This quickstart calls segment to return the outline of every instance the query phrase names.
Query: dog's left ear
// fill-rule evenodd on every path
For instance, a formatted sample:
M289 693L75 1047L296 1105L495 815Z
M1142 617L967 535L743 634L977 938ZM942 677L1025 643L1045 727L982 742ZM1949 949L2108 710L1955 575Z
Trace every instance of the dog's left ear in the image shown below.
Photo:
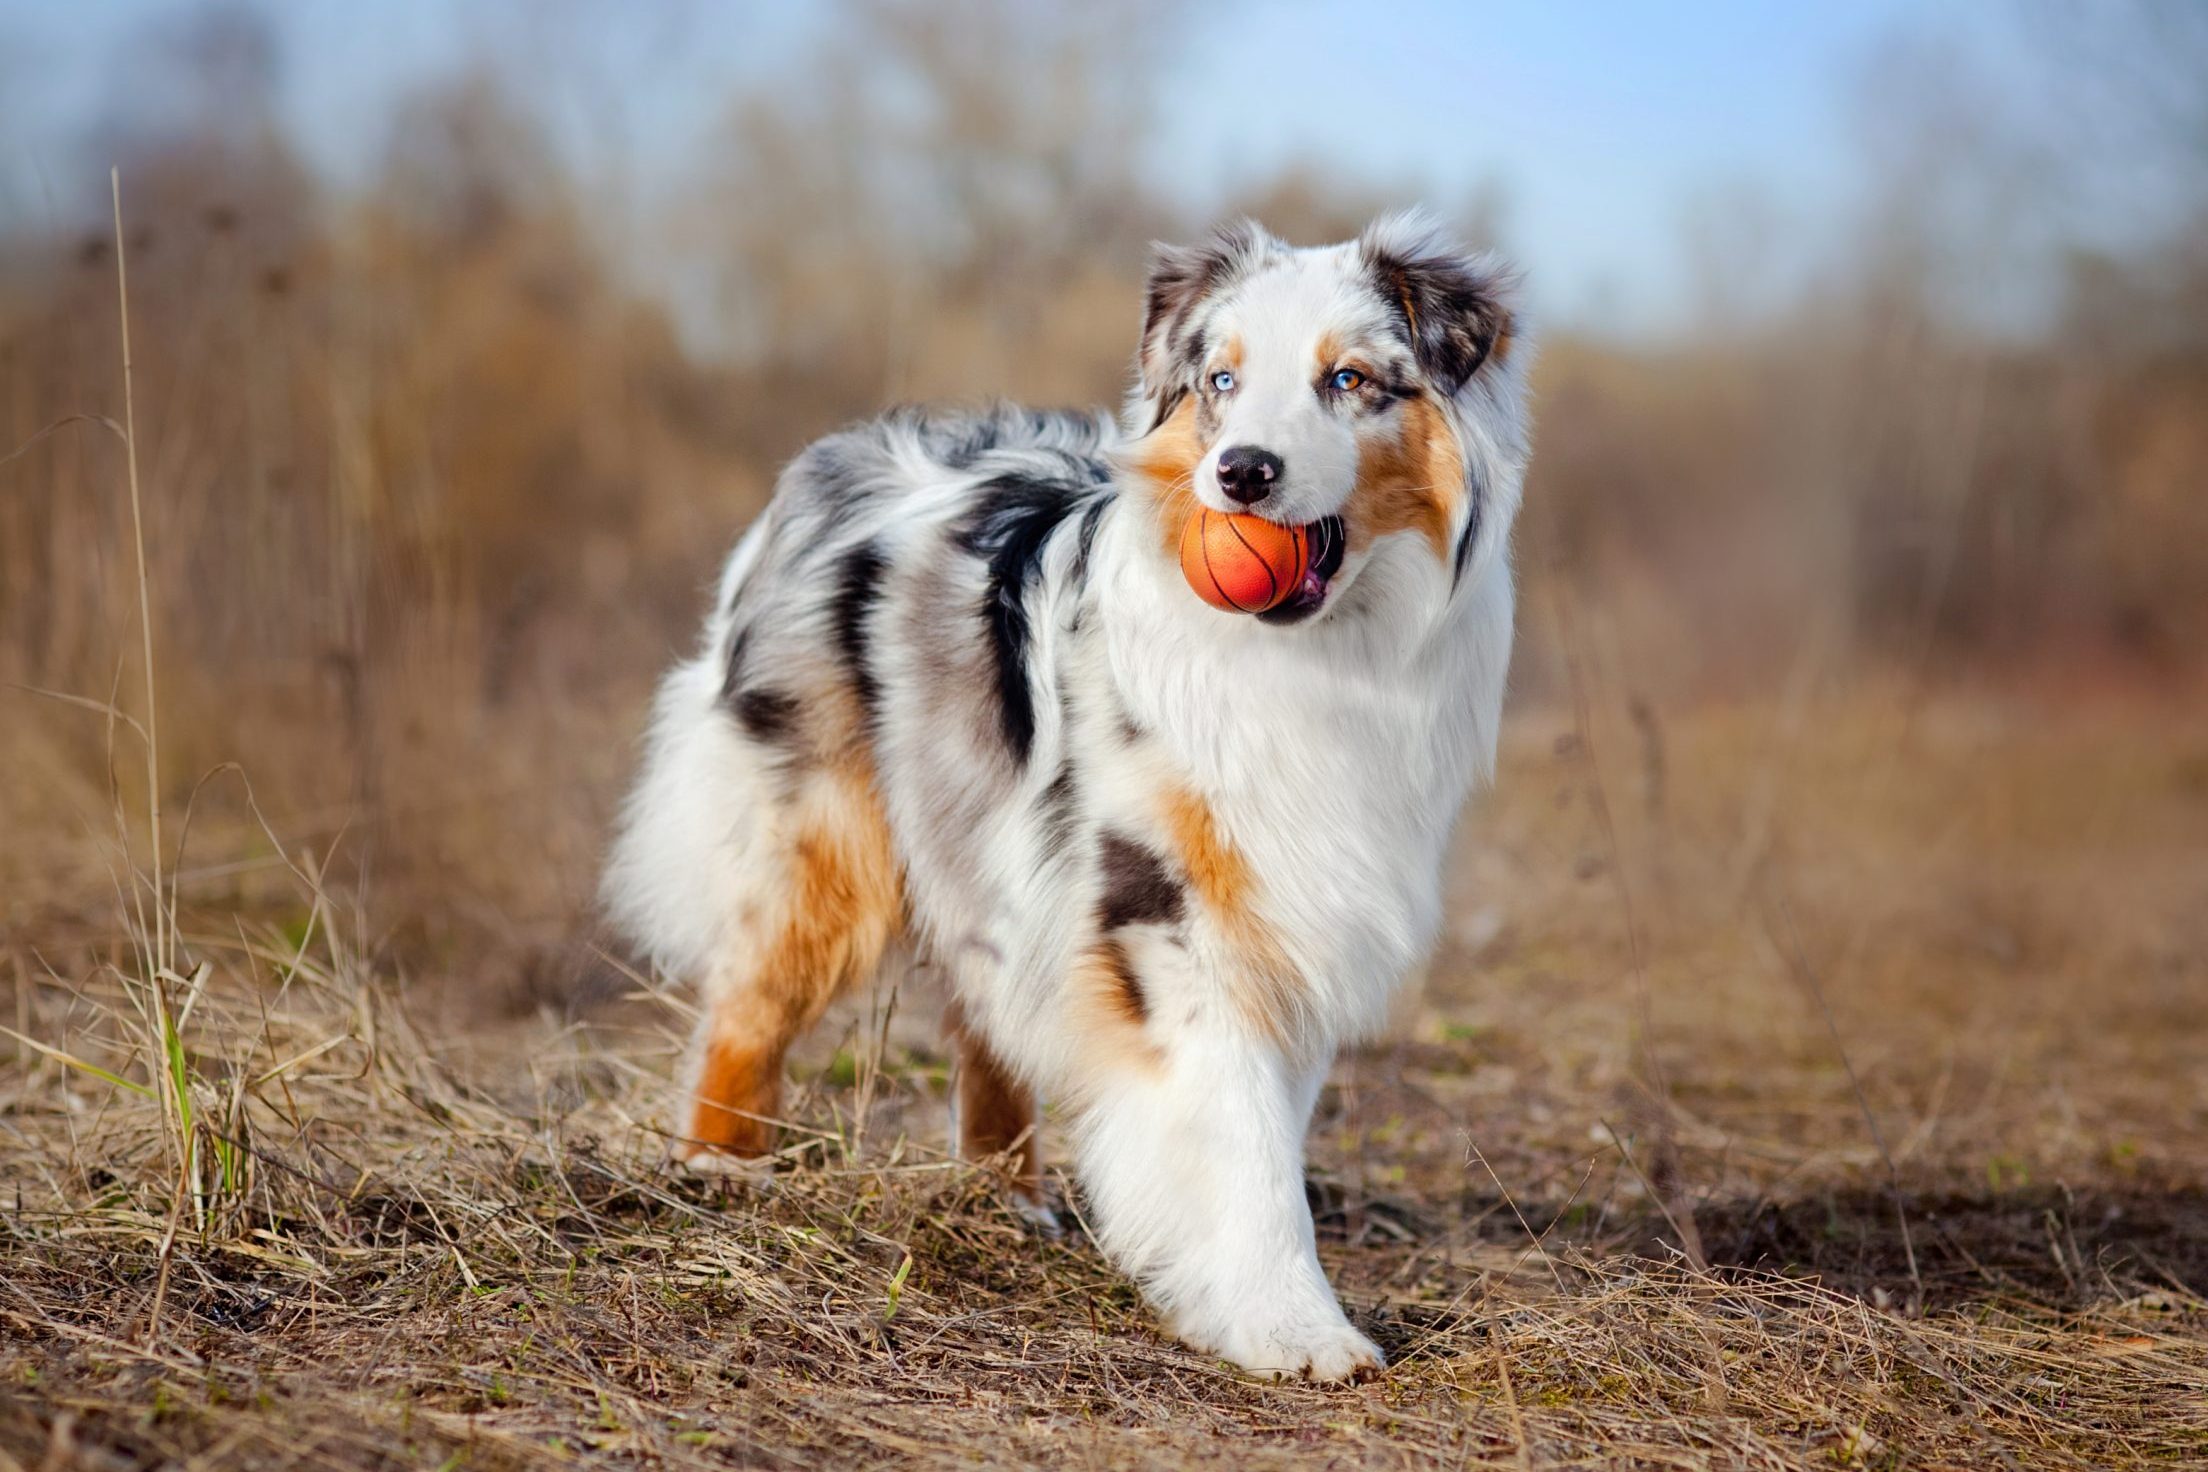
M1382 217L1359 240L1360 251L1383 296L1400 313L1410 344L1426 376L1446 395L1453 396L1486 364L1507 357L1513 333L1515 282L1508 271L1490 257L1458 248L1423 214L1412 212Z

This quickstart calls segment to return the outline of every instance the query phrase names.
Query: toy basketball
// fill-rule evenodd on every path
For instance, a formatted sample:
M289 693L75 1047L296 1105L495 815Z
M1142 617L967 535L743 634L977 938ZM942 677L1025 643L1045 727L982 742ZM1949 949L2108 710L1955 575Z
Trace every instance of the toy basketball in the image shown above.
M1188 584L1204 601L1224 611L1258 613L1276 607L1297 591L1310 565L1310 546L1306 527L1284 525L1253 515L1219 513L1199 506L1186 521L1179 545L1181 567Z

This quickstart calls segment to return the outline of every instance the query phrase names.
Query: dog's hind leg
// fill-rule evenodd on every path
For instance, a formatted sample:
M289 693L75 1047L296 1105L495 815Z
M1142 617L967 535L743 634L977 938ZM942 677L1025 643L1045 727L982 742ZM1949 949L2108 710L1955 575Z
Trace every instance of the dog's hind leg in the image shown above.
M752 866L755 885L704 978L684 1134L674 1153L692 1167L711 1169L717 1161L763 1154L771 1147L780 1105L784 1054L841 991L872 974L903 919L902 885L883 811L869 772L854 761L799 776L769 862Z
M978 1160L1007 1155L1010 1195L1014 1206L1037 1227L1055 1236L1060 1226L1042 1191L1038 1104L1034 1091L1014 1074L966 1016L955 996L946 1007L945 1030L956 1054L956 1078L952 1096L954 1145L960 1159Z

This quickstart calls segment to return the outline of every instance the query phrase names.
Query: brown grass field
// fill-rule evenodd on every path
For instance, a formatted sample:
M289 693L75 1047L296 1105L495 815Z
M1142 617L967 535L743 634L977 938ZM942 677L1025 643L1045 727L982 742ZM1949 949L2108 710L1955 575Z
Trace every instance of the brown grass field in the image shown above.
M1312 1186L1329 1270L1394 1363L1377 1383L1333 1391L1254 1384L1167 1341L1079 1230L1048 1242L998 1206L988 1172L943 1157L945 1070L925 975L846 1005L801 1059L789 1147L767 1183L697 1185L663 1163L679 999L588 980L557 1006L379 970L347 895L322 891L309 853L186 874L169 970L148 984L151 892L125 877L129 924L48 913L49 936L11 939L6 1015L15 1051L1 1092L0 1467L1081 1465L2117 1467L2208 1460L2208 1071L2199 1066L2198 1011L2208 978L2208 790L2197 713L2145 696L2077 703L2061 690L1923 696L1899 680L1829 686L1796 702L1613 712L1590 674L1577 704L1517 708L1497 789L1464 828L1452 935L1390 1037L1342 1060L1314 1128Z
M1541 339L1536 451L1514 540L1523 600L1499 777L1462 826L1445 938L1383 1037L1340 1060L1312 1130L1310 1187L1327 1267L1390 1369L1340 1390L1254 1383L1169 1341L1081 1227L1079 1192L1054 1173L1072 1228L1046 1240L1000 1204L990 1166L949 1160L938 984L923 970L846 1001L797 1056L786 1149L759 1179L703 1185L667 1168L671 1072L689 1003L597 935L592 883L656 670L690 641L716 559L808 437L897 400L1112 401L1139 324L1145 242L1205 225L1131 163L1166 132L1149 41L1180 38L1161 6L851 3L793 64L739 85L691 158L638 157L618 120L656 81L602 42L631 7L472 5L481 63L392 94L367 173L326 179L295 137L277 26L245 4L162 8L121 51L82 149L0 151L0 208L34 198L7 166L38 157L37 210L0 220L0 1469L923 1467L2208 1468L2208 166L2208 7L2014 5L2039 70L1985 74L1931 33L1864 70L1861 202L1803 219L1823 263L1781 301L1732 287L1768 254L1754 196L1613 225L1638 250L1686 237L1679 336L1621 334L1594 303ZM1308 243L1346 238L1396 193L1314 160L1201 203ZM1442 204L1471 239L1510 245L1509 177ZM2122 182L2163 208L2135 239L2079 223ZM6 143L38 100L37 58L0 73ZM2016 279L2040 280L2038 314L1986 313ZM634 7L666 24L753 7Z

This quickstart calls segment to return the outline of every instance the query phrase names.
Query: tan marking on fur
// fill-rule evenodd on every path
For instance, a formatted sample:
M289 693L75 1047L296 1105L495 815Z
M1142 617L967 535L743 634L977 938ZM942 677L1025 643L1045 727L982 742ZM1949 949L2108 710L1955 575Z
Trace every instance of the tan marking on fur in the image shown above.
M1212 909L1222 912L1240 912L1245 908L1251 885L1248 867L1242 856L1225 841L1207 804L1191 790L1180 788L1168 791L1165 802L1166 821L1183 868L1198 896Z
M1146 1026L1149 1019L1149 1001L1140 980L1135 975L1124 945L1117 939L1108 937L1095 948L1096 963L1111 988L1105 999L1120 1022L1138 1030Z
M1236 1007L1254 1028L1275 1041L1285 1042L1295 1033L1304 998L1303 982L1273 932L1253 906L1255 885L1247 862L1223 834L1209 805L1195 791L1183 787L1167 789L1163 812L1173 846L1195 894L1226 937L1238 961L1227 978Z
M1042 1182L1037 1134L1038 1116L1034 1092L1012 1075L978 1031L971 1026L955 997L946 1007L945 1028L956 1050L960 1157L974 1161L1013 1152L1010 1164L1013 1185L1033 1196Z
M1195 471L1207 450L1197 429L1195 399L1191 395L1156 429L1127 449L1124 461L1128 470L1149 488L1160 543L1167 555L1177 558L1183 527L1198 505L1194 490Z
M1076 959L1068 979L1068 1011L1071 1022L1082 1036L1081 1071L1087 1076L1129 1069L1155 1071L1164 1065L1164 1055L1147 1031L1147 1014L1130 1005L1131 988L1139 989L1123 944L1108 938L1091 946ZM1080 1105L1085 1079L1073 1079L1069 1103Z
M1345 514L1350 545L1360 551L1382 536L1406 530L1423 534L1437 557L1447 562L1450 555L1450 527L1456 505L1463 495L1464 464L1456 439L1442 412L1427 399L1413 399L1404 404L1396 437L1365 442L1360 449L1358 475Z
M833 765L811 775L796 808L785 890L774 907L782 919L743 976L727 977L708 999L707 1034L689 1123L693 1149L755 1156L770 1147L772 1127L754 1116L773 1117L779 1105L783 1056L791 1042L815 1021L840 990L872 972L904 919L905 895L885 813L864 750L852 747Z
M1500 367L1507 359L1514 345L1515 318L1507 313L1502 313L1494 339L1482 364L1483 369L1490 364Z
M1221 350L1221 360L1226 369L1238 372L1242 368L1244 360L1244 346L1243 341L1238 334L1229 336L1223 343Z
M772 1144L772 1120L780 1113L781 1059L778 1052L717 1036L709 1040L699 1074L683 1153L689 1158L714 1153L751 1157L766 1154Z

